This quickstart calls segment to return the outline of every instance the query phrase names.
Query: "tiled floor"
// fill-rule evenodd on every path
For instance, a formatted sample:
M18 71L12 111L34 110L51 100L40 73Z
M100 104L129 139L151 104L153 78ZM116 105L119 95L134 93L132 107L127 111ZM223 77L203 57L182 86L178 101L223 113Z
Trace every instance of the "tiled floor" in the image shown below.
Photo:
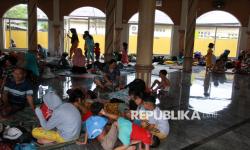
M166 68L170 72L168 76L171 82L171 87L169 92L167 95L159 97L158 102L161 109L166 110L183 110L198 111L202 120L170 120L170 133L167 139L162 142L160 148L157 148L163 150L168 149L172 150L179 149L219 149L217 150L226 149L242 149L250 149L250 94L250 76L242 75L205 73L204 69L194 66L192 74L183 73L179 71ZM92 83L93 79L79 79L59 77L59 78L46 81L56 89L65 97L65 92L68 88L81 85L90 89L94 89L95 85ZM124 75L127 82L128 83L132 81L135 77L134 73ZM157 66L153 72L152 81L157 78L156 73L165 66Z
M159 97L158 102L159 107L164 110L188 110L191 112L198 111L201 118L201 120L170 120L170 133L167 139L161 142L161 145L159 149L165 150L186 149L199 149L220 150L224 149L229 150L236 150L234 149L246 150L250 150L250 79L250 75L219 74L205 73L203 68L198 67L194 67L192 74L183 73L177 70L170 70L163 66L157 66L153 73L157 74L158 70L165 68L170 72L168 76L171 82L171 87L169 93L166 95ZM45 80L42 84L45 86L51 85L62 97L66 97L66 90L72 87L79 86L94 90L93 77L81 78L74 78L61 76L54 79ZM124 74L125 82L130 83L135 77L134 73ZM88 149L80 146L65 147L65 149ZM152 75L152 81L158 77L156 75Z

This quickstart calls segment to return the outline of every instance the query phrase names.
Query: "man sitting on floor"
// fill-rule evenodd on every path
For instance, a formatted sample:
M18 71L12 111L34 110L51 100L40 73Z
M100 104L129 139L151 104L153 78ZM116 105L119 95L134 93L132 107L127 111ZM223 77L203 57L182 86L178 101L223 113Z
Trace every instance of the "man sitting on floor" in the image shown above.
M147 118L147 120L142 120L142 124L141 122L142 127L150 131L152 135L157 136L160 140L164 139L168 136L169 132L169 124L167 119L160 118L154 117L156 116L160 116L161 112L162 113L160 109L155 105L156 101L155 97L154 97L150 95L146 95L143 97L144 103L144 107L147 111L151 111L154 115Z
M2 99L3 105L0 112L3 117L8 117L6 116L12 115L17 112L23 109L26 105L26 100L31 107L33 111L34 110L33 97L32 98L33 92L32 88L30 84L25 78L26 73L25 72L22 68L18 68L18 67L14 69L13 74L14 80L7 80L4 86L3 97Z
M103 79L95 79L95 84L103 89L106 88L112 89L118 86L119 86L120 78L120 72L119 68L118 68L115 60L113 58L104 69L104 75Z

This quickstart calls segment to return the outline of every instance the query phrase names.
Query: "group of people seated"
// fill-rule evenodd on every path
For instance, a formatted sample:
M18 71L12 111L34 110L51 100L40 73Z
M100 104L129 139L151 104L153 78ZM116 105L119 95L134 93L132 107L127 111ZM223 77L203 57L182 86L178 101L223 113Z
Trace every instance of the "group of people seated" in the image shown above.
M83 35L83 39L85 40L84 49L84 54L83 51L79 46L79 40L77 32L75 28L70 28L71 33L71 37L68 33L68 36L71 40L71 47L69 53L70 54L64 53L63 53L60 60L58 64L59 64L60 68L65 69L69 69L70 65L69 61L71 60L72 64L72 72L75 73L86 73L88 68L94 68L95 66L94 67L95 62L100 62L100 57L101 53L100 48L100 44L98 43L94 43L94 39L92 35L87 31L85 31ZM121 61L121 63L125 64L129 64L128 57L128 44L124 42L122 45L122 49L120 50L119 54L116 59L117 61Z
M0 67L1 82L3 82L7 79L13 77L12 72L13 74L13 69L17 66L25 69L26 70L26 74L32 82L37 79L40 75L39 62L39 57L40 53L37 51L29 51L25 52L15 52L5 53L1 53L1 58L0 63L1 69Z
M39 79L39 66L37 60L37 53L30 51L22 55L14 53L2 56L1 66L1 73L2 81L1 86L0 119L7 119L23 109L28 105L36 115L40 123L41 127L33 128L32 134L39 144L55 143L60 143L79 139L78 144L86 144L94 140L99 141L104 149L133 149L137 143L146 149L159 146L160 140L167 138L169 131L169 125L167 120L152 118L143 118L133 119L131 111L151 111L158 114L162 111L156 106L156 99L152 93L158 90L168 90L170 83L166 76L168 71L162 69L159 74L161 81L156 80L151 87L151 91L147 89L144 80L136 79L125 87L129 89L127 93L131 99L128 104L123 100L113 99L102 102L98 102L97 96L93 96L93 92L87 92L79 88L75 88L68 91L69 99L65 102L57 95L56 91L50 90L43 96L43 103L36 106L34 103L36 88L29 76L35 76ZM98 87L110 89L110 88L119 90L125 88L121 83L120 71L117 66L116 61L112 59L102 68L103 76L94 80ZM85 138L81 139L79 134L84 134ZM20 67L21 63L25 64ZM27 65L25 62L29 62Z
M215 73L226 73L224 72L228 69L233 69L233 73L237 73L246 74L250 72L249 60L250 56L249 52L243 51L241 51L239 55L237 60L229 59L230 50L227 49L217 58L213 53L214 44L209 42L207 54L203 57L201 53L199 52L195 52L194 55L194 64L197 65L206 66L206 71L211 71Z
M235 63L235 67L233 71L236 73L243 74L249 74L250 72L250 52L247 53L246 51L241 51L239 57L238 55L238 59Z
M158 115L162 112L157 106L155 97L145 92L146 90L145 81L138 79L136 79L128 85L129 91L128 93L131 99L129 103L133 103L135 107L132 107L132 104L127 104L121 100L113 99L103 102L99 102L98 99L87 99L84 97L89 97L87 93L83 92L83 90L79 88L71 89L68 91L69 97L68 102L62 102L62 101L55 91L48 91L43 98L44 102L43 105L46 105L47 109L42 109L42 107L36 107L35 112L40 121L41 127L35 128L32 131L33 137L37 139L39 143L44 144L54 142L60 143L69 141L76 140L78 144L86 144L95 141L100 142L101 146L106 150L115 149L134 149L137 143L141 149L143 147L148 150L151 147L155 147L159 146L161 140L165 139L169 133L169 125L168 120L154 118L153 116L146 118L133 118L131 110L140 112L151 111ZM80 136L80 134L84 134L84 136Z
M95 140L99 142L104 149L127 149L134 148L137 143L147 149L158 146L161 139L165 139L169 132L169 127L168 120L157 119L152 117L148 118L141 118L134 120L131 117L131 110L138 111L151 111L159 115L161 110L157 107L155 97L146 92L145 81L138 79L136 79L128 85L130 100L134 105L125 103L124 101L115 99L107 100L104 102L98 102L98 99L89 99L93 97L87 92L79 88L71 89L67 92L69 97L67 102L63 102L61 98L52 90L48 91L43 97L43 103L39 106L35 108L32 96L34 93L29 81L25 79L26 72L21 68L15 67L13 73L13 80L8 80L4 85L4 89L1 108L1 117L8 117L23 109L28 104L35 113L40 123L41 127L35 128L31 131L33 136L39 144L47 144L52 142L61 143L74 140L79 140L78 144L86 144L91 141ZM164 86L166 80L159 82L159 86ZM83 139L79 139L81 133L85 135Z

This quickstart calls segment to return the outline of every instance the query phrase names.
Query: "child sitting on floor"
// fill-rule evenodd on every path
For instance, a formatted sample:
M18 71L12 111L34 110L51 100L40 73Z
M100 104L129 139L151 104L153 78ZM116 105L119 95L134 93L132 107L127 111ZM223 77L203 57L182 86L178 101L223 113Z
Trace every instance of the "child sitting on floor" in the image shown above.
M112 124L114 124L117 126L118 132L118 137L119 139L122 143L122 145L115 148L115 150L119 150L124 149L134 148L133 144L138 144L139 142L139 149L143 149L142 148L141 142L142 143L145 145L145 150L149 150L151 146L152 147L155 147L154 148L159 146L160 142L159 138L156 137L151 135L150 132L143 128L137 125L122 117L118 117L117 115L109 114L103 110L99 113L113 120L118 120Z
M144 111L145 110L143 104L143 98L142 100L144 93L145 95L145 92L131 91L129 89L129 95L130 99L134 101L137 106L137 109L135 110L140 111Z
M78 144L87 144L87 140L90 139L90 140L97 139L101 144L103 149L106 150L114 149L115 144L117 140L117 128L113 123L109 129L109 126L106 124L108 123L108 119L99 115L100 112L104 107L103 103L95 102L91 105L91 110L92 116L87 119L85 124L86 126L86 130L84 142L78 142Z
M211 70L215 73L225 73L226 69L225 68L225 64L223 60L222 59L218 59L217 61L216 59L216 62L214 66L213 65L213 70Z
M64 52L61 57L61 58L58 63L59 67L59 68L66 69L70 68L69 62L67 58L68 54L69 53Z
M85 96L81 89L75 89L71 90L70 91L68 90L67 92L69 96L69 102L73 104L81 113L82 117L82 121L85 122L92 114L90 110L87 110L89 109L85 106L85 102L84 100Z
M147 117L147 120L142 120L141 123L142 127L143 127L151 132L151 134L156 136L160 139L165 139L169 133L169 125L168 120L164 120L163 118L155 118L155 116L160 116L161 112L161 110L157 107L155 103L156 101L155 97L149 95L145 95L143 98L144 102L144 108L148 111L154 112L152 113L155 115Z
M161 79L161 81L157 80L155 80L151 87L151 88L153 91L154 92L155 92L159 89L163 90L168 91L170 86L170 82L166 76L167 75L167 71L165 70L160 70L159 75ZM157 83L158 85L154 90L154 88Z

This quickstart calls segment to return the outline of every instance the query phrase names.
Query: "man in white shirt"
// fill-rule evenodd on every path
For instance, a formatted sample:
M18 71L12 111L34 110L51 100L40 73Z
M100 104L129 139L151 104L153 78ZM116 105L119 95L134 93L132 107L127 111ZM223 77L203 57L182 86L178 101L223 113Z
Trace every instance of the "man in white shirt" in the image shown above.
M149 130L152 134L156 136L160 139L165 139L169 133L169 125L168 120L161 117L161 111L155 104L156 100L155 97L149 95L145 95L144 99L143 97L144 103L143 101L144 108L148 111L152 111L154 115L150 116L148 116L148 120L146 120L142 121L141 125L145 128Z

